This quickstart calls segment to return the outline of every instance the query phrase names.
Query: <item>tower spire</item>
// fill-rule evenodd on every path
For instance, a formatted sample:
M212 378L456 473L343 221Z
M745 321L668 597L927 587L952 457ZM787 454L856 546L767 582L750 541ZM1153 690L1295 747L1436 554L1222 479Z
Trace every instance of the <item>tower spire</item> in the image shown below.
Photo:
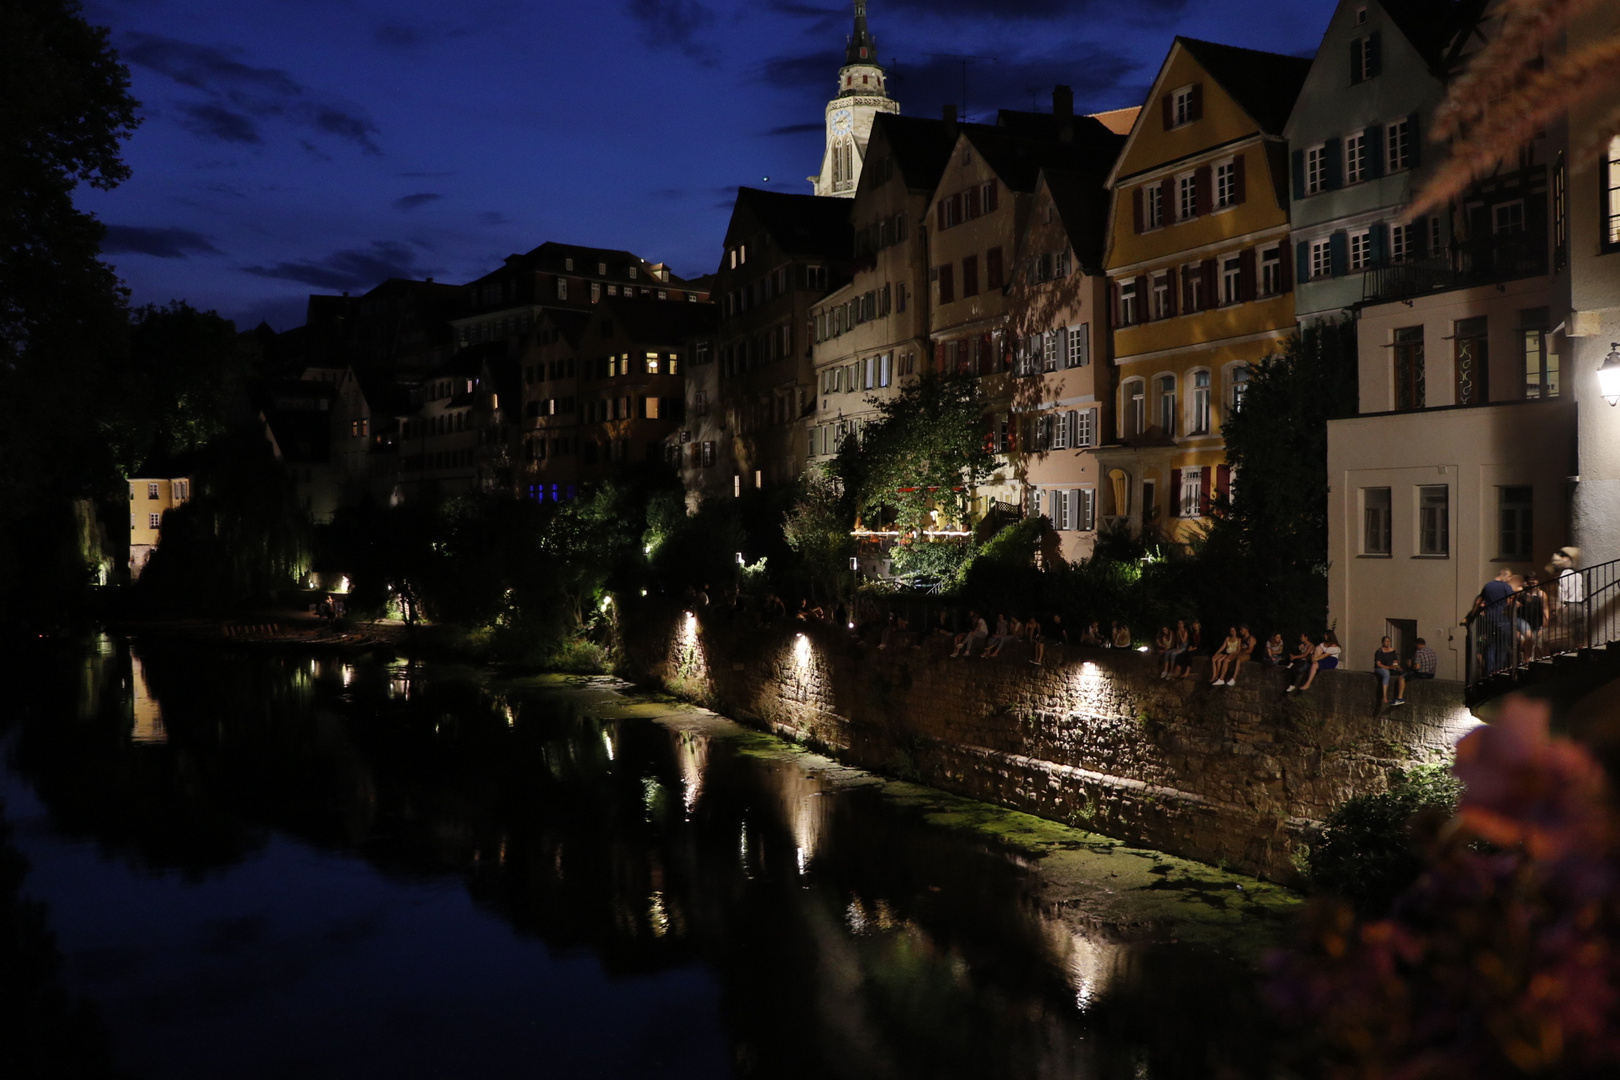
M865 0L854 0L854 28L846 50L846 64L865 64L878 65L876 43L868 28L866 4Z

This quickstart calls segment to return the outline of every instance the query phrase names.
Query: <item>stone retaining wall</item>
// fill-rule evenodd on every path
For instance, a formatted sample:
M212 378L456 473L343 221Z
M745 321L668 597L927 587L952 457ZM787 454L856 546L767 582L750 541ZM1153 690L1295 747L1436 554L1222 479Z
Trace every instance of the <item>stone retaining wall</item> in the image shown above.
M952 659L942 638L884 650L824 624L765 623L718 608L692 613L646 601L619 611L621 667L628 677L705 703L728 715L825 748L846 761L1169 852L1281 880L1296 878L1291 855L1303 830L1349 796L1385 789L1392 775L1409 764L1443 759L1474 721L1462 704L1461 684L1437 681L1409 683L1405 707L1380 709L1377 681L1369 672L1323 672L1307 694L1285 694L1285 673L1247 664L1237 687L1210 687L1204 659L1194 679L1161 680L1156 659L1139 653L1074 647L1048 651L1045 666L1033 666L1029 646L1009 647L999 658Z

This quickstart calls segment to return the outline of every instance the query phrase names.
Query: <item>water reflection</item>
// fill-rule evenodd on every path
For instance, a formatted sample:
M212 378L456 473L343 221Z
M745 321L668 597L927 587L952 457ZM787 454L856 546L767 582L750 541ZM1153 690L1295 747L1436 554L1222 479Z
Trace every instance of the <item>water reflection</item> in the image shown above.
M265 658L200 661L192 654L99 643L84 656L56 660L80 677L33 681L31 704L14 734L13 766L49 811L52 828L145 873L176 872L191 881L252 876L283 837L405 882L459 882L479 909L497 915L517 941L542 941L553 957L588 955L619 982L625 1001L578 1023L579 1054L654 1022L629 996L640 979L709 973L720 999L653 1038L658 1075L682 1075L702 1058L702 1032L724 1033L733 1075L748 1077L1200 1077L1260 1074L1264 1040L1254 1037L1252 995L1242 972L1177 950L1126 948L1084 931L1037 903L1026 862L974 834L930 826L863 788L786 758L740 753L736 743L699 729L586 713L539 689L421 665ZM432 1009L443 988L428 981L418 988L430 1029L453 1041L470 1037ZM434 930L445 948L459 948L469 931L453 918ZM601 1060L584 1075L621 1075ZM325 860L297 873L332 873Z

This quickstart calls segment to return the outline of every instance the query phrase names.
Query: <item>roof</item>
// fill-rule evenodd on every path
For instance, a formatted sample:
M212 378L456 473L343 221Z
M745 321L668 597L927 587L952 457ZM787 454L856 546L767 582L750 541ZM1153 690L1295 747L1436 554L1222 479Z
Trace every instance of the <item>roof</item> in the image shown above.
M1475 25L1482 15L1489 0L1395 0L1381 4L1387 16L1420 54L1436 75L1443 76L1456 59L1454 48L1460 33Z
M507 256L502 266L475 279L473 284L516 270L541 271L556 273L570 273L589 277L596 276L596 264L607 263L609 274L630 266L647 269L649 280L653 280L650 271L656 264L629 251L577 245L548 241L525 253ZM686 282L671 272L668 281L670 285L685 287ZM572 270L567 268L570 258L576 264Z
M1258 125L1265 135L1281 136L1312 64L1311 59L1227 45L1178 36L1176 40Z
M1066 233L1074 250L1079 269L1087 274L1100 275L1103 271L1110 198L1106 185L1095 176L1055 168L1043 170L1042 174Z
M787 254L812 256L836 260L846 260L852 258L853 234L851 219L853 199L775 192L740 186L733 212L733 221L738 208L745 206L781 249Z
M880 131L908 188L914 190L932 192L937 186L950 157L960 130L973 125L949 123L945 120L880 113L874 119L873 138L877 138Z
M127 479L132 482L138 480L165 479L182 478L192 476L197 470L202 460L202 452L198 450L191 450L172 454L163 453L150 456Z
M1092 117L1075 117L1072 141L1060 141L1055 138L1028 138L1013 134L1007 129L968 125L962 133L1010 190L1033 192L1041 170L1049 168L1066 169L1100 182L1114 165L1126 140Z
M571 347L577 348L585 330L592 318L592 311L585 309L559 308L546 308L543 317L556 329L563 340Z
M613 319L626 335L635 341L647 343L673 343L712 331L718 323L718 307L708 303L650 303L638 299L605 301L601 306L602 313Z

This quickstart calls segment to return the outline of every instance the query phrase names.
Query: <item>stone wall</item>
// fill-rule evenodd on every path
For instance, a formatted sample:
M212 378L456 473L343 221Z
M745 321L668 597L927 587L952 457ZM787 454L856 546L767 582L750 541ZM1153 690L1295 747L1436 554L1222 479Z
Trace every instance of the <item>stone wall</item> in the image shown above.
M1030 646L1015 645L996 658L952 659L943 638L883 649L827 625L781 621L759 625L752 616L711 608L697 614L645 601L619 610L621 667L625 676L704 703L727 715L820 746L846 761L1169 852L1281 880L1297 877L1290 855L1303 830L1350 796L1384 789L1393 773L1412 763L1444 759L1459 736L1476 723L1462 705L1461 684L1438 681L1409 683L1406 706L1383 710L1375 677L1365 672L1325 671L1306 694L1287 694L1285 673L1247 664L1237 687L1209 687L1205 659L1192 679L1161 680L1155 658L1132 652L1072 647L1048 651L1044 666L1032 666Z

